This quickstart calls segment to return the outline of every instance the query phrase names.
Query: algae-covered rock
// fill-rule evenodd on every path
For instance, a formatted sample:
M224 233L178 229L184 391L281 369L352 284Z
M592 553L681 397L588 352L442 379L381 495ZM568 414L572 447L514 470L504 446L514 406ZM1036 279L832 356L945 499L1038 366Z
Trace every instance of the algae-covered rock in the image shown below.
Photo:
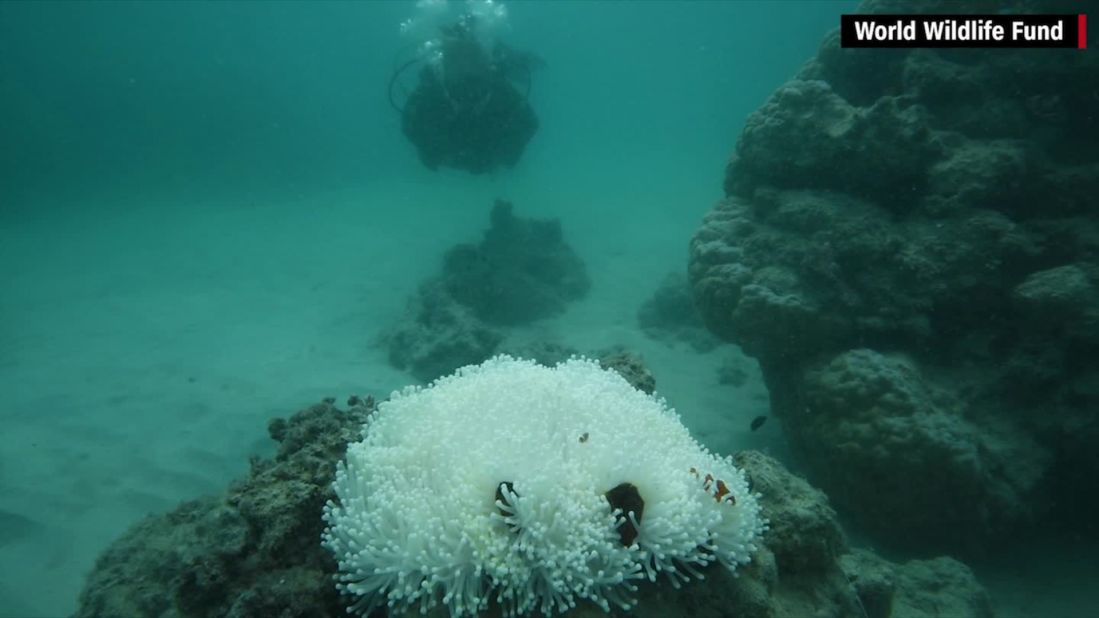
M224 494L187 502L167 514L150 517L132 527L101 554L80 595L77 618L125 616L129 618L186 618L335 617L348 615L334 582L336 564L320 542L322 503L331 497L335 466L349 442L358 440L374 399L353 397L344 411L327 402L270 423L269 432L281 445L273 460L255 460L248 477L231 485ZM678 587L663 579L639 582L638 605L630 611L612 610L610 616L652 618L682 615L716 618L844 618L858 615L859 603L870 599L872 578L865 569L853 575L845 536L825 495L763 453L748 451L737 454L735 464L745 472L771 525L751 562L733 576L722 566L707 567L702 580ZM858 554L881 570L899 574L891 579L895 607L905 608L905 618L941 617L929 595L946 595L952 608L963 608L984 593L962 565L950 561L952 568L924 567L906 580L907 566L894 565L868 553ZM607 616L600 608L586 602L561 615L569 617ZM429 613L432 618L448 616L444 605ZM950 616L982 618L988 614L959 612ZM499 608L491 607L484 616L499 616Z

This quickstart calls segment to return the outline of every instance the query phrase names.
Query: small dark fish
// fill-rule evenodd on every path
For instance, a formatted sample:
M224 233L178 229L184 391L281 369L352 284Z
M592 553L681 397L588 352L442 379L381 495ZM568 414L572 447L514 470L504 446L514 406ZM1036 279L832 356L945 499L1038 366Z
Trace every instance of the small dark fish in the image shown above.
M581 443L585 443L587 442L589 437L589 433L585 432L580 436L579 441Z
M767 419L767 415L760 415L753 419L750 424L750 430L755 431L764 425Z

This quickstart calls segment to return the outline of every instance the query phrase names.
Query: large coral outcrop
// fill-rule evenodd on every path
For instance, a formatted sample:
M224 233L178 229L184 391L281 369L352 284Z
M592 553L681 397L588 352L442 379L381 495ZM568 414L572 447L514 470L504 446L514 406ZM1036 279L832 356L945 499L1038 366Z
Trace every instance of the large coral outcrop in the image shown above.
M1099 500L1067 479L1095 478L1099 465L1084 444L1099 442L1099 373L1090 367L1099 350L1099 218L1094 215L1099 185L1099 114L1094 113L1099 62L1093 54L994 50L843 50L835 33L826 38L817 56L749 118L726 171L726 197L707 215L692 242L689 274L696 303L709 328L758 359L771 393L772 405L820 484L842 509L889 541L922 547L964 544L975 550L1047 510L1099 513ZM958 12L958 4L865 1L865 12ZM1012 10L1052 11L1050 3L1022 2ZM1003 6L992 2L967 4L964 10L994 12Z

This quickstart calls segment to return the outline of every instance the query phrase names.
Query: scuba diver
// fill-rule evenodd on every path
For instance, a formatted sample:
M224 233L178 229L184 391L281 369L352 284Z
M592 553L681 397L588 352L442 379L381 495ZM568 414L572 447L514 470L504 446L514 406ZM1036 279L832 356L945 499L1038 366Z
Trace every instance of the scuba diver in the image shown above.
M455 23L440 28L440 37L425 44L424 54L406 63L394 71L389 84L390 101L402 115L402 128L406 137L416 146L421 162L430 169L446 166L477 174L490 172L500 167L512 167L519 159L527 143L538 129L538 120L528 100L532 70L541 67L541 61L532 54L517 51L497 41L490 52L477 36L475 15L465 15ZM418 85L407 95L402 108L394 99L394 89L403 73L414 66L420 66Z

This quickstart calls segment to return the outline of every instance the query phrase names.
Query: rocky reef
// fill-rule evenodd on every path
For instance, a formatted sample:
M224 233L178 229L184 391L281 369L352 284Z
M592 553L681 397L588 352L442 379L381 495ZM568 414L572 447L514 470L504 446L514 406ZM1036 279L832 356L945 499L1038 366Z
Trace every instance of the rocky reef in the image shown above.
M410 300L401 321L390 328L383 337L391 364L426 382L466 365L479 363L498 352L514 350L518 343L502 344L513 337L513 328L562 313L569 303L585 296L591 284L584 264L564 239L559 221L529 219L516 216L510 203L498 199L491 211L489 227L478 244L465 243L454 246L445 254L440 274L424 282Z
M336 563L320 545L322 504L333 497L332 480L347 443L359 439L361 427L375 400L353 396L342 410L331 399L269 424L268 432L280 445L273 460L254 460L248 478L232 484L223 494L184 503L170 513L150 517L134 526L102 553L80 596L76 618L142 617L295 618L347 615L334 583ZM865 551L851 551L826 497L772 459L756 451L737 454L736 464L747 472L771 526L752 563L733 577L722 567L706 568L706 579L679 588L649 583L642 584L637 608L629 612L612 612L614 616L661 617L686 614L716 618L801 618L808 615L821 617L914 618L941 616L944 606L954 618L981 618L992 616L987 595L965 565L947 558L896 565ZM598 606L585 604L564 615L578 617L607 616ZM442 618L445 610L430 614ZM373 618L387 614L379 609Z
M696 351L703 353L710 351L722 343L706 327L694 304L690 286L685 274L677 271L666 275L652 295L639 309L637 316L638 326L649 337L673 345L684 342Z
M710 329L759 360L774 409L812 476L840 508L881 541L898 546L980 552L1008 533L1029 525L1039 516L1094 518L1099 510L1095 492L1084 490L1099 473L1099 460L1086 445L1099 443L1099 346L1099 219L1095 215L1099 190L1099 57L1069 49L1043 53L971 49L872 50L840 49L838 31L825 39L816 57L749 117L726 170L725 197L707 216L691 243L690 280L697 306ZM1003 7L998 2L954 2L865 1L861 11L882 13L995 12ZM1074 13L1072 3L1023 1L1012 10Z
M342 458L348 442L359 440L361 427L374 403L372 399L355 397L347 410L338 410L331 401L302 410L288 420L278 418L269 423L268 432L280 445L274 460L253 459L248 478L232 484L224 494L186 502L165 515L151 516L133 526L100 556L79 599L77 618L196 616L254 617L267 616L339 616L345 613L331 576L337 568L331 556L320 549L319 540L324 526L319 514L332 493L336 461Z

